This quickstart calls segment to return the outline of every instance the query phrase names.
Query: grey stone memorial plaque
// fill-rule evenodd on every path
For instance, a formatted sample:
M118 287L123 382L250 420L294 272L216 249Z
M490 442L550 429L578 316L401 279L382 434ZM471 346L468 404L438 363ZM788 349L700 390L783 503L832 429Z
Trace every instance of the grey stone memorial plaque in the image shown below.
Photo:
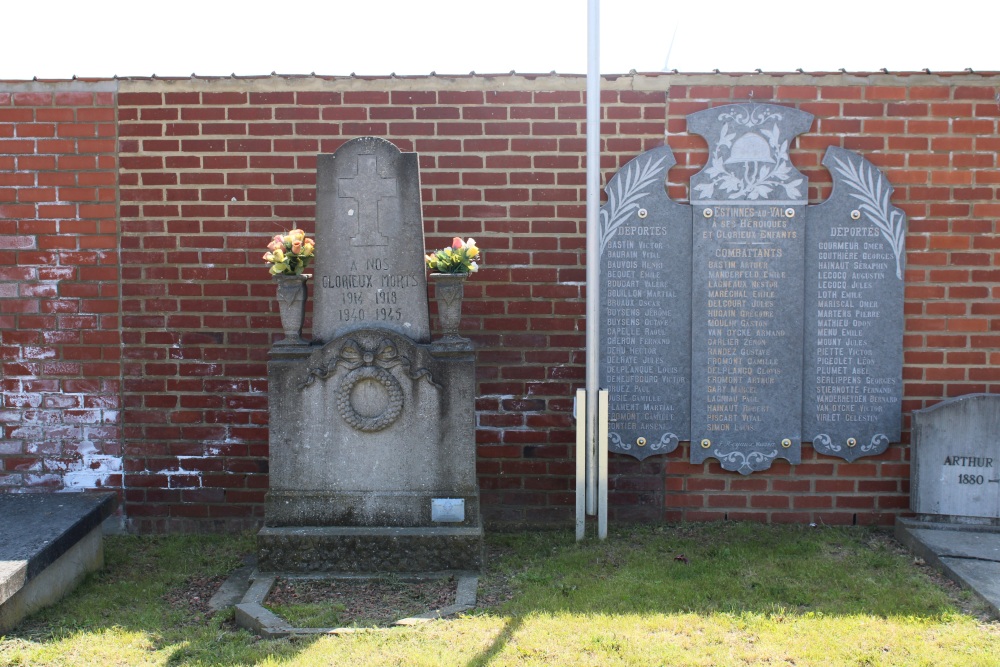
M315 299L312 331L315 339L326 342L348 332L373 326L394 331L419 342L429 342L430 338L418 165L416 153L402 153L389 141L373 137L362 137L347 142L333 154L318 156L316 241L319 251L314 268Z
M913 412L912 436L911 509L923 518L935 518L960 522L997 523L1000 518L1000 394L971 394L942 402L929 408Z
M608 202L602 209L600 219L601 277L600 286L602 355L600 361L600 385L609 390L609 451L628 454L641 460L650 455L672 452L680 440L688 440L690 427L690 359L691 219L689 207L672 202L665 193L666 172L676 163L668 145L640 154L611 179L607 188Z
M801 425L803 290L807 180L790 162L787 148L795 136L809 129L813 116L792 108L747 104L713 108L687 116L689 130L706 138L709 144L709 164L690 180L694 220L692 307L692 463L699 463L714 456L725 469L745 474L769 468L777 457L795 464L800 461Z
M833 195L822 205L806 207L808 182L790 163L789 144L812 125L812 115L792 108L748 103L712 108L688 116L688 128L708 140L708 166L691 178L691 205L676 204L665 195L664 177L675 161L668 145L640 154L610 180L600 222L601 386L610 390L609 451L643 457L672 451L680 440L691 439L691 461L696 464L714 456L724 468L745 474L769 468L776 458L799 464L803 437L812 442L817 452L850 460L883 453L890 442L899 441L901 424L903 303L906 219L902 211L889 203L892 189L884 175L862 157L834 146L823 159L834 178Z
M820 453L851 460L884 452L890 442L899 441L901 425L903 304L906 216L888 202L893 189L886 179L869 161L841 148L830 147L822 161L834 177L833 193L825 203L807 209L805 300L805 352L803 404L803 433Z

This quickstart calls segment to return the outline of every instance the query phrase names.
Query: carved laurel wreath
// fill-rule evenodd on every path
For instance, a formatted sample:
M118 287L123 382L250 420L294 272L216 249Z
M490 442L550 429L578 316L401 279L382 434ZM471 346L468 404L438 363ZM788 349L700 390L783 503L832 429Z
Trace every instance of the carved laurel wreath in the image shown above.
M424 368L413 371L410 359L400 354L395 344L389 338L383 338L373 348L368 348L354 339L347 339L335 357L323 365L310 368L306 377L299 388L303 389L318 379L326 379L333 375L338 366L344 366L348 371L338 384L335 395L335 402L338 413L345 422L356 429L365 432L376 432L389 427L398 420L404 406L404 395L400 383L388 370L402 365L411 380L425 378L429 384L440 389L440 385L433 382L430 371ZM352 393L360 382L377 382L386 391L386 406L378 415L361 415L352 404Z
M404 400L402 389L398 381L384 369L374 366L362 366L351 371L342 379L336 393L336 404L341 418L355 429L365 432L376 432L384 429L393 424L401 414ZM373 380L381 384L387 393L387 405L379 415L365 416L358 413L351 402L351 394L359 382Z

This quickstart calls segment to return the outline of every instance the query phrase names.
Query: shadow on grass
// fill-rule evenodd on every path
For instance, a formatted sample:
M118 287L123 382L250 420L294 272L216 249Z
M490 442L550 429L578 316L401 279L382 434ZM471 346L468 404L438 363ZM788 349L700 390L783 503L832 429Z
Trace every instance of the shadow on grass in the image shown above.
M478 655L473 658L467 663L467 667L484 667L490 663L493 659L499 656L517 631L522 626L524 619L522 615L506 617L503 628L490 645Z
M287 657L311 645L313 638L292 641L264 640L234 626L232 611L212 614L206 606L215 586L225 575L243 565L242 558L253 551L253 536L187 536L163 537L110 537L105 540L105 570L89 576L69 597L29 618L5 638L28 648L37 647L45 658L15 657L13 664L65 664L117 664L183 664L244 665L273 657ZM0 641L0 665L10 659ZM64 645L71 657L60 657Z
M936 619L956 612L950 597L915 567L910 559L887 534L869 529L814 528L747 524L689 524L673 526L619 528L605 541L574 542L570 531L488 535L489 563L480 585L481 600L499 600L492 609L478 609L503 623L488 647L460 660L469 667L487 665L499 658L531 615L759 614L764 616L855 615ZM253 552L253 537L176 536L172 537L120 537L107 539L107 570L91 578L66 600L27 621L8 638L43 644L45 648L89 634L90 639L70 651L100 665L111 654L119 664L149 663L153 651L156 664L246 665L269 659L291 662L317 642L316 637L266 641L234 626L231 613L205 614L203 600L184 599L193 579L225 574L241 565L241 556ZM447 625L440 630L425 641L449 642ZM390 636L420 630L386 630ZM0 641L0 662L8 657Z

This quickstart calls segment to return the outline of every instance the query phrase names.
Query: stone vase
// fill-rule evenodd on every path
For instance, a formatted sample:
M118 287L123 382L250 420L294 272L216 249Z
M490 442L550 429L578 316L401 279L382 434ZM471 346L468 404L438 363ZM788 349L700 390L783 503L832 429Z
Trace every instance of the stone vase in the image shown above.
M290 275L280 274L273 276L277 286L277 297L282 328L284 332L284 339L279 341L274 345L307 345L308 341L302 340L301 333L305 316L307 293L306 283L312 274Z
M469 340L459 335L462 310L462 302L464 295L464 284L469 274L465 273L448 274L444 273L431 273L431 277L435 282L435 296L438 307L438 314L439 322L442 332L442 340L446 342L464 342Z

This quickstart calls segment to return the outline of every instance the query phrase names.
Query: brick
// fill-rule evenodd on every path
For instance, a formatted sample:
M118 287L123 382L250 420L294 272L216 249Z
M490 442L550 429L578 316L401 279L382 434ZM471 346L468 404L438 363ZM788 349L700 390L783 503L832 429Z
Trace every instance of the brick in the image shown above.
M981 86L956 86L953 91L953 97L957 100L961 99L980 100L993 100L995 93L991 87Z

